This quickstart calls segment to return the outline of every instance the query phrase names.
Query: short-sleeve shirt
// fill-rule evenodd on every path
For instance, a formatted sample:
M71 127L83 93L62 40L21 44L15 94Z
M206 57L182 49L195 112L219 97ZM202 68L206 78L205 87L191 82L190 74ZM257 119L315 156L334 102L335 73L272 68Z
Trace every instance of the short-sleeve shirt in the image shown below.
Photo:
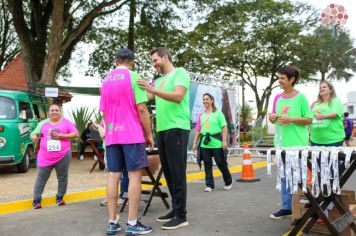
M62 117L61 121L56 124L51 124L48 118L40 122L35 129L31 134L40 134L41 137L40 142L40 148L37 157L37 165L41 167L51 166L57 163L62 160L65 156L71 149L70 139L59 139L61 145L60 151L47 151L47 142L52 139L50 134L52 129L57 129L59 133L65 134L74 133L78 133L77 129L72 122Z
M298 92L296 95L289 97L284 96L283 93L277 95L274 100L272 113L274 113L278 115L282 115L291 117L308 118L312 118L312 114L307 100L304 94ZM309 142L309 134L308 129L306 125L299 125L292 122L288 125L279 125L278 120L276 123L276 132L274 140L274 144L277 148L279 142L280 136L282 140L281 146L284 147L303 146L307 146Z
M119 67L106 75L101 88L100 109L104 114L106 127L105 132L105 142L107 146L114 144L128 144L143 143L145 142L143 129L139 119L136 104L145 103L148 101L145 91L138 86L137 81L141 77L138 73L129 70L125 67Z
M338 98L333 98L330 103L328 102L324 103L316 102L312 105L312 113L314 114L317 112L324 114L337 113L336 117L332 119L323 119L319 121L313 120L313 123L311 125L311 138L310 138L313 143L322 144L330 144L342 141L344 140L345 136L344 128L342 119L343 113L343 106L341 102Z
M353 121L348 117L346 118L344 118L344 126L345 134L347 135L351 135L352 133L353 125Z
M155 81L154 85L156 89L161 90L167 92L174 92L174 87L179 85L187 89L184 96L180 103L171 102L161 98L155 95L156 111L156 118L157 132L163 131L176 128L187 130L190 130L190 115L189 100L190 78L188 72L183 68L177 68L168 74L161 77Z
M205 136L208 132L212 135L218 134L222 132L223 127L227 125L227 123L224 114L219 110L215 110L217 111L208 114L204 112L205 113L202 113L197 121L196 127L195 129L200 132L203 136L201 140L201 147L206 148L222 148L222 143L223 142L218 139L211 137L211 141L206 146L204 143Z

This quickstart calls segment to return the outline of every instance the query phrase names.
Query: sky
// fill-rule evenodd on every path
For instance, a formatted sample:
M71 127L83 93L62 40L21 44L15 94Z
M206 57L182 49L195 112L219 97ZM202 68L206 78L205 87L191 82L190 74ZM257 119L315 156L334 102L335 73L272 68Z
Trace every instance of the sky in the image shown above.
M308 0L299 0L299 2L305 2L320 10L320 12L332 3L344 6L348 13L349 19L345 25L345 29L350 31L351 36L354 40L354 47L356 47L356 0ZM99 97L80 95L75 95L70 103L64 105L65 116L71 110L84 105L92 108L93 109L97 109L99 102ZM75 86L96 87L100 85L99 79L85 76L85 69L78 69L78 66L72 65L73 78L79 78L71 80L70 86ZM347 92L356 91L356 75L348 82L333 82L337 96L343 103L347 103ZM307 85L297 85L296 89L304 93L307 97L309 103L315 101L318 93L318 84L309 84ZM249 104L255 109L254 97L253 92L246 87L246 101L250 101ZM90 50L85 50L76 52L85 58L83 59L88 61ZM269 109L271 109L274 96L282 91L278 88L273 91L270 101ZM85 85L83 85L83 81L85 81Z

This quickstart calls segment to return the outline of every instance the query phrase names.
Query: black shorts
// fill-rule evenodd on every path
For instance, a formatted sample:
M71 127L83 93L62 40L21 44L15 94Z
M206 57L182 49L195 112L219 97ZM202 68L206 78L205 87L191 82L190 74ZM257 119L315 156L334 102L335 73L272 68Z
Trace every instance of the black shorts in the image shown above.
M344 141L345 139L345 141L349 141L351 137L351 134L346 134L345 137Z

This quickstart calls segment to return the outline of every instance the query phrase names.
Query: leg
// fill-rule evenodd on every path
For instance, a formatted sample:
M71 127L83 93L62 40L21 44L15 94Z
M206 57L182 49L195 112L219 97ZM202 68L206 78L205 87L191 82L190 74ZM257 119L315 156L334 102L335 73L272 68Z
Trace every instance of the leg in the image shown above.
M281 180L281 193L282 205L282 209L288 210L292 210L292 194L289 194L287 191L286 184L286 180L287 179L283 178Z
M231 185L232 181L231 173L230 172L228 168L228 164L226 159L226 155L224 155L224 150L221 148L217 149L212 149L213 155L216 163L223 176L225 186Z
M117 204L118 194L117 187L118 189L119 180L121 176L121 172L110 172L108 173L107 186L107 196L108 206L109 216L109 220L115 220L116 218L116 208Z
M141 188L142 172L140 168L139 170L129 171L128 173L130 181L129 183L128 192L129 204L129 208L128 219L129 221L137 219L137 215L139 203L141 195Z
M34 199L37 200L41 200L41 197L45 186L52 171L53 167L54 166L49 166L45 167L38 167L38 172L34 188Z
M68 152L62 160L55 164L54 169L55 167L58 182L57 195L63 197L65 194L67 189L68 181L68 174L71 156L71 152Z
M82 141L80 143L80 149L79 158L82 154L84 156L87 143L88 142Z
M127 170L125 170L122 172L122 176L120 180L120 193L119 197L122 198L123 198L124 193L127 192L128 192L129 184L129 179Z
M175 213L177 217L185 218L186 216L187 185L186 178L187 147L189 131L180 129L172 129L167 131L165 143L168 156L167 155L168 163L168 170L171 181L172 208L173 208Z
M210 149L206 148L201 148L201 155L204 163L205 177L206 186L212 188L210 189L214 189L215 188L214 184L213 171L212 152Z

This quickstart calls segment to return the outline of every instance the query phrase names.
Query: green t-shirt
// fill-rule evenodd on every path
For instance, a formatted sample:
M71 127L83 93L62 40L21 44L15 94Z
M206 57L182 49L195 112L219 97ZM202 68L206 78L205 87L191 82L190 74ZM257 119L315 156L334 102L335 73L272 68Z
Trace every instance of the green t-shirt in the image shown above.
M307 100L304 94L298 92L295 96L291 97L285 97L281 94L277 95L274 101L273 108L272 112L278 115L285 115L291 117L308 118L312 118L312 114ZM277 148L277 144L279 143L280 135L282 135L282 147L304 146L308 146L309 142L309 134L308 129L306 125L300 125L292 122L288 125L284 125L280 126L277 120L276 125L276 132L274 140L274 144ZM282 129L279 128L282 127Z
M212 135L217 134L222 132L222 128L227 125L227 123L224 115L220 110L216 110L215 112L209 114L203 113L201 115L196 128L202 135L206 135L206 133L210 133ZM222 148L222 143L223 142L218 139L211 137L211 140L208 145L204 144L205 137L204 136L201 140L201 147L206 148Z
M342 117L343 115L343 106L341 102L338 98L333 98L330 104L328 102L326 103L314 102L312 109L313 114L319 111L322 114L338 113L336 117L332 119L325 119L317 121L318 120L313 119L313 123L311 125L311 142L319 144L330 144L338 142L343 141L345 137L345 135Z
M175 86L181 86L186 88L186 92L183 98L179 104L174 102L168 101L157 96L155 96L156 108L156 116L157 132L163 131L175 128L178 128L186 130L190 130L190 117L189 98L190 78L188 72L183 68L177 68L168 74L163 76L155 81L154 85L156 89L168 92L173 92Z
M51 121L49 120L51 119L47 118L43 120L39 123L38 124L35 129L30 133L36 135L37 135L38 133L39 135L42 127L45 123Z
M145 91L145 90L140 87L139 86L137 82L141 77L137 72L131 71L130 72L131 84L133 89L135 101L136 104L145 103L149 102L148 101L147 95Z

